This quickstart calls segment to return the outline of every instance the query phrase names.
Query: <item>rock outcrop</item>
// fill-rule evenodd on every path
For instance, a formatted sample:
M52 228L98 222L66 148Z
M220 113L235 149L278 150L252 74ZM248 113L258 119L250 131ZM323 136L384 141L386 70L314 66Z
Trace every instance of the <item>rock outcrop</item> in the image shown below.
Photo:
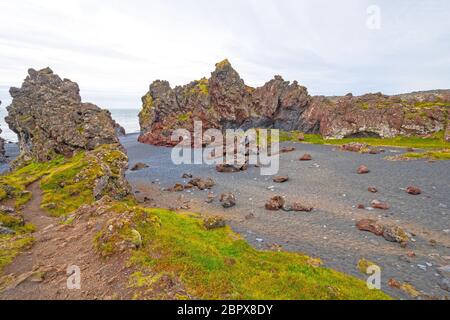
M323 137L337 139L347 137L380 137L389 138L401 135L427 135L444 130L450 106L450 91L438 91L434 92L411 94L407 95L387 96L380 93L363 95L357 98L350 94L344 97L335 98L315 97L310 108L310 120L319 122L320 132Z
M9 126L18 136L21 155L21 160L35 159L39 161L46 161L58 154L69 156L78 150L92 150L102 144L114 144L119 142L115 129L114 123L109 112L89 103L82 103L77 84L67 79L62 79L47 68L39 71L30 68L27 77L20 88L11 88L10 93L13 99L11 105L7 107L8 115L5 119Z
M4 139L0 137L0 163L2 163L6 162L7 159L6 158L5 145L5 141ZM0 128L0 133L1 135L2 131ZM0 104L1 106L1 102L0 100Z
M211 128L223 129L232 128L273 128L288 131L296 130L308 133L320 133L326 138L332 139L355 136L393 137L399 135L426 135L445 130L450 106L450 90L422 92L393 96L388 96L381 94L369 94L358 97L349 94L343 97L310 96L306 88L295 82L291 83L283 80L282 76L276 76L262 87L254 88L247 86L227 60L218 63L210 79L204 78L184 86L179 86L172 89L167 81L158 80L152 83L148 92L142 99L143 107L139 116L141 128L140 142L152 144L173 146L178 143L171 140L171 132L181 128L193 131L194 121L202 121L204 130ZM449 128L446 135L450 139Z

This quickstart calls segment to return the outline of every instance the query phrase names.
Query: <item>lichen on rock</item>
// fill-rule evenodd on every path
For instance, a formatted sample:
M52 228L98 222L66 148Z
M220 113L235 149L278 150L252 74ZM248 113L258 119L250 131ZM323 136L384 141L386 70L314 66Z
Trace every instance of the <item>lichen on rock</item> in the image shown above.
M78 150L92 150L103 144L111 144L119 142L115 129L115 125L108 110L103 110L91 103L82 103L77 84L67 79L62 79L49 68L38 71L29 68L27 77L24 81L21 88L11 88L10 93L13 99L11 105L7 107L8 115L5 119L9 126L18 136L21 155L18 162L31 160L46 161L51 159L58 155L71 156Z

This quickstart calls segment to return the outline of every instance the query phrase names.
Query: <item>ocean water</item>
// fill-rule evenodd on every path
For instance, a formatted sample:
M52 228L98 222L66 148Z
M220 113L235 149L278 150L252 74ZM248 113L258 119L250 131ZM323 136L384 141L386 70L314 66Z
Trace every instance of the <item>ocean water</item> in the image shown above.
M110 109L111 114L113 119L125 128L127 134L130 133L135 133L140 131L139 122L138 117L139 109ZM17 136L14 132L10 130L4 119L7 115L6 106L2 104L0 107L0 128L2 131L1 136L7 141L13 142L17 142Z

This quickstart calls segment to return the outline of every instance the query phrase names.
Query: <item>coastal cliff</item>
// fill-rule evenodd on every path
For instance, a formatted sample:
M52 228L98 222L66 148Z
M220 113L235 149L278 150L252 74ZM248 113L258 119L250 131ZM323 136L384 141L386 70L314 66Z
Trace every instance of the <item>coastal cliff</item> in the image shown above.
M349 94L343 97L310 96L306 88L295 81L291 83L280 76L276 76L262 87L254 88L247 86L227 59L219 63L209 79L204 78L184 86L178 86L173 89L167 81L156 80L151 84L148 92L142 99L142 109L139 115L141 129L140 142L157 145L172 145L176 142L170 141L171 132L180 128L193 130L193 121L202 121L204 130L211 128L223 129L232 128L272 128L287 131L301 131L305 133L320 133L325 139L340 139L346 137L368 136L390 138L401 135L408 136L424 136L446 130L450 105L450 90L443 90L388 96L380 93L363 95L358 97ZM447 139L450 139L450 134L447 129Z

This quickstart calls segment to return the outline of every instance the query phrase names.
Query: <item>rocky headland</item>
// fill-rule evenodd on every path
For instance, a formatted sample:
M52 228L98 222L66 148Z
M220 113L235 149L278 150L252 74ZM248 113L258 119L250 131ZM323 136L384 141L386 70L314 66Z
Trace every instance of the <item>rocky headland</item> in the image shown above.
M450 105L450 90L439 90L391 96L384 95L380 93L357 96L350 94L340 97L311 96L305 87L296 82L290 83L278 75L261 87L255 88L246 85L227 59L219 63L209 79L204 78L173 89L167 81L157 80L151 84L148 92L142 99L143 106L139 116L141 129L140 142L156 145L175 145L170 139L172 131L181 128L193 130L193 121L202 121L204 129L215 128L219 129L236 128L271 128L289 131L320 134L327 139L339 139L347 137L372 137L391 138L397 136L425 136L446 130L446 140L450 140L450 130L447 124Z
M7 158L6 159L5 145L5 141L4 139L0 137L0 163L2 163L6 162ZM1 135L2 131L0 128L0 133ZM1 102L0 100L0 104L1 106Z

